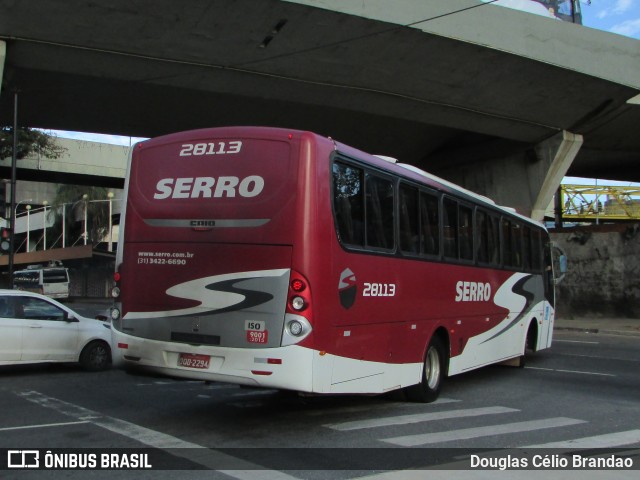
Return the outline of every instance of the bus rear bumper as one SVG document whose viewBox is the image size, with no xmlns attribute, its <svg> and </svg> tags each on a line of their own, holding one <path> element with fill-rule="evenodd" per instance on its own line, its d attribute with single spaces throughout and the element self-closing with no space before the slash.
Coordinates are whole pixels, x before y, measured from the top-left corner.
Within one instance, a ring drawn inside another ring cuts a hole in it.
<svg viewBox="0 0 640 480">
<path fill-rule="evenodd" d="M 199 346 L 179 343 L 156 341 L 125 335 L 116 331 L 114 335 L 114 367 L 129 369 L 181 378 L 208 381 L 216 381 L 244 385 L 312 392 L 312 374 L 313 350 L 295 345 L 283 347 L 258 349 Z"/>
</svg>

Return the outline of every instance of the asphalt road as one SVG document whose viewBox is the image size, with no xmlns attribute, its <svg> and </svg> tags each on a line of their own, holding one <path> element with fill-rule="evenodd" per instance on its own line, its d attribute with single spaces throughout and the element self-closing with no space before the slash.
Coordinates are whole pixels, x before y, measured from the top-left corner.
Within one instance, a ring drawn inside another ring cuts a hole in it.
<svg viewBox="0 0 640 480">
<path fill-rule="evenodd" d="M 0 478 L 235 478 L 239 479 L 270 478 L 275 480 L 377 477 L 390 478 L 382 471 L 438 465 L 448 468 L 470 453 L 487 455 L 515 448 L 524 451 L 541 446 L 551 456 L 568 451 L 590 451 L 593 447 L 621 449 L 640 467 L 640 338 L 560 331 L 555 334 L 553 349 L 537 353 L 523 369 L 496 365 L 448 379 L 439 400 L 431 405 L 407 403 L 399 394 L 374 397 L 356 396 L 302 398 L 292 393 L 242 388 L 231 385 L 134 376 L 119 370 L 88 374 L 75 365 L 0 368 L 0 449 L 94 449 L 97 453 L 122 448 L 153 454 L 152 463 L 181 471 L 96 472 L 62 471 L 0 471 Z M 637 470 L 609 472 L 604 478 L 637 478 Z M 592 472 L 572 472 L 580 476 L 560 478 L 588 478 Z"/>
</svg>

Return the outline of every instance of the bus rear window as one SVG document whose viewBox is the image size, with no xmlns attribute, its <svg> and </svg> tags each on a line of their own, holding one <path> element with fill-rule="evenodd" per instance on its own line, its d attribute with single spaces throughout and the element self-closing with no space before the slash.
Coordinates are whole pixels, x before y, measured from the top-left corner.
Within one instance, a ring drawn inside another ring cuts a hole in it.
<svg viewBox="0 0 640 480">
<path fill-rule="evenodd" d="M 64 283 L 69 281 L 66 269 L 59 269 L 57 270 L 43 270 L 43 283 Z"/>
<path fill-rule="evenodd" d="M 172 136 L 168 138 L 139 143 L 132 155 L 128 199 L 125 241 L 144 241 L 191 242 L 208 241 L 283 244 L 291 243 L 291 221 L 296 207 L 297 175 L 298 164 L 291 156 L 291 146 L 288 140 L 262 138 L 217 136 L 212 130 L 202 130 L 195 136 Z"/>
<path fill-rule="evenodd" d="M 19 271 L 14 273 L 14 285 L 24 287 L 36 287 L 39 285 L 40 277 L 40 271 Z"/>
</svg>

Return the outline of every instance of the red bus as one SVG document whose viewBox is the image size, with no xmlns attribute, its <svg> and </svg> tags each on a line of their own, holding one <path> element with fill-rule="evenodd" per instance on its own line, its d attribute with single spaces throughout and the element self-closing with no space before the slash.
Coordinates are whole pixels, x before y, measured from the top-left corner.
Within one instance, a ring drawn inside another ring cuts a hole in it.
<svg viewBox="0 0 640 480">
<path fill-rule="evenodd" d="M 126 203 L 118 248 L 113 329 L 120 360 L 125 368 L 138 367 L 171 376 L 291 390 L 310 394 L 379 393 L 403 388 L 411 400 L 432 401 L 438 395 L 444 378 L 497 362 L 522 359 L 526 349 L 537 350 L 551 346 L 554 298 L 549 238 L 543 226 L 495 203 L 411 166 L 365 153 L 311 132 L 271 128 L 237 127 L 206 129 L 173 134 L 138 143 L 133 150 L 126 182 Z"/>
</svg>

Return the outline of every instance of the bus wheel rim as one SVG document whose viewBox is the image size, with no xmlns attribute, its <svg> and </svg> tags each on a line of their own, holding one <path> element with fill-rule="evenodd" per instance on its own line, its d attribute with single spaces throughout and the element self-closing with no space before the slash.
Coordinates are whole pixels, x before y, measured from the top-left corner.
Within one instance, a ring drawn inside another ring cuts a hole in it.
<svg viewBox="0 0 640 480">
<path fill-rule="evenodd" d="M 435 389 L 439 383 L 440 377 L 440 359 L 436 348 L 432 347 L 428 350 L 425 366 L 425 376 L 427 384 L 430 389 Z"/>
</svg>

